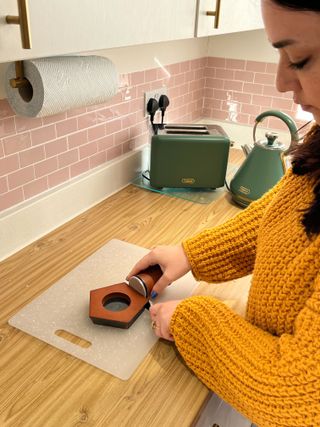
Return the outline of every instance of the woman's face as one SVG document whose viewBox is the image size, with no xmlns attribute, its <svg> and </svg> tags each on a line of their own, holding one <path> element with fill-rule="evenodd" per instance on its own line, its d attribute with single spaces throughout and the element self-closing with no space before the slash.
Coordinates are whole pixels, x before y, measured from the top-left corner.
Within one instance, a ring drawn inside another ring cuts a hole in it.
<svg viewBox="0 0 320 427">
<path fill-rule="evenodd" d="M 301 105 L 301 108 L 312 113 L 317 123 L 320 124 L 320 13 L 305 11 L 296 11 L 284 8 L 277 5 L 271 0 L 262 0 L 262 13 L 267 35 L 272 45 L 278 49 L 280 55 L 279 59 L 277 75 L 277 89 L 281 92 L 292 91 L 294 102 Z"/>
</svg>

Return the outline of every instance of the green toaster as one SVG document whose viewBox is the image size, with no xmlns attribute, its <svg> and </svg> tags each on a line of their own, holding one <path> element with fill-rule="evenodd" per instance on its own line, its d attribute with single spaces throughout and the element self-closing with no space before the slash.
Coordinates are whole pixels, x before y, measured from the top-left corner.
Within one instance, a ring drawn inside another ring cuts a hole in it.
<svg viewBox="0 0 320 427">
<path fill-rule="evenodd" d="M 230 145 L 230 140 L 227 135 L 221 127 L 216 125 L 185 125 L 181 124 L 177 125 L 165 125 L 163 129 L 159 130 L 157 135 L 152 136 L 151 143 L 150 178 L 150 185 L 155 188 L 179 188 L 183 187 L 190 188 L 216 188 L 224 186 Z"/>
</svg>

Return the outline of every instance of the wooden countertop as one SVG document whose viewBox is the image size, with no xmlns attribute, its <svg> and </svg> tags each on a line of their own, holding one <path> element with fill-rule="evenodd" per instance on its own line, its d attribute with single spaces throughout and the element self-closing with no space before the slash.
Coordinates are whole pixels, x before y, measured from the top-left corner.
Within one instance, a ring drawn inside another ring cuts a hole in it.
<svg viewBox="0 0 320 427">
<path fill-rule="evenodd" d="M 51 233 L 0 263 L 0 425 L 14 427 L 64 427 L 85 425 L 91 427 L 154 426 L 165 427 L 169 426 L 180 427 L 192 425 L 208 396 L 208 390 L 187 368 L 178 354 L 173 344 L 160 340 L 144 360 L 130 380 L 122 381 L 8 325 L 7 320 L 24 306 L 111 239 L 116 238 L 148 248 L 161 244 L 175 244 L 204 228 L 218 224 L 235 215 L 240 209 L 230 202 L 230 195 L 223 192 L 220 199 L 208 205 L 201 205 L 143 190 L 133 186 L 129 186 Z M 234 164 L 242 159 L 242 151 L 231 150 L 230 159 Z"/>
</svg>

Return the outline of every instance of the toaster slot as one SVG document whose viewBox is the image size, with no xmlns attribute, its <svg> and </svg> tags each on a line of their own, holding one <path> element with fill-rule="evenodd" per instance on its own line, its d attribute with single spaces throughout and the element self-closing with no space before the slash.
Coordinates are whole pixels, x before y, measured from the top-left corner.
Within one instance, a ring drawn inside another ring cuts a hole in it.
<svg viewBox="0 0 320 427">
<path fill-rule="evenodd" d="M 176 130 L 167 130 L 166 134 L 173 134 L 194 135 L 209 135 L 209 132 L 206 130 L 187 130 L 183 129 L 179 130 L 175 129 Z"/>
<path fill-rule="evenodd" d="M 201 125 L 186 125 L 180 124 L 182 125 L 177 124 L 175 125 L 165 125 L 165 129 L 170 129 L 170 130 L 174 129 L 183 130 L 207 130 L 207 126 Z"/>
</svg>

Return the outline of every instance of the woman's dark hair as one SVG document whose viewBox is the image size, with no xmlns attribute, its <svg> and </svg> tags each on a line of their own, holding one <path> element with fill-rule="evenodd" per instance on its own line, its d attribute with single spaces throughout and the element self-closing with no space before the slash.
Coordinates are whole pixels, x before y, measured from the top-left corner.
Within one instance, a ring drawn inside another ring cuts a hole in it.
<svg viewBox="0 0 320 427">
<path fill-rule="evenodd" d="M 299 11 L 309 11 L 320 12 L 320 4 L 318 1 L 314 0 L 307 1 L 301 0 L 294 1 L 288 0 L 290 1 L 282 0 L 271 0 L 276 4 L 277 4 L 282 7 L 292 9 Z"/>
<path fill-rule="evenodd" d="M 320 126 L 315 124 L 305 137 L 303 143 L 298 145 L 292 152 L 292 169 L 294 174 L 301 175 L 309 175 L 313 181 L 314 185 L 313 191 L 314 193 L 314 199 L 312 204 L 306 210 L 303 216 L 302 223 L 308 235 L 317 234 L 320 232 Z"/>
<path fill-rule="evenodd" d="M 313 190 L 314 194 L 314 199 L 311 205 L 305 211 L 302 221 L 305 230 L 309 237 L 313 234 L 318 234 L 320 231 L 320 125 L 314 125 L 305 138 L 303 143 L 293 150 L 292 155 L 292 164 L 293 172 L 298 175 L 303 175 L 308 174 L 313 181 L 314 186 Z M 272 0 L 273 2 L 281 7 L 299 11 L 320 12 L 320 1 L 311 0 L 309 1 L 304 0 L 300 1 L 288 0 Z"/>
</svg>

